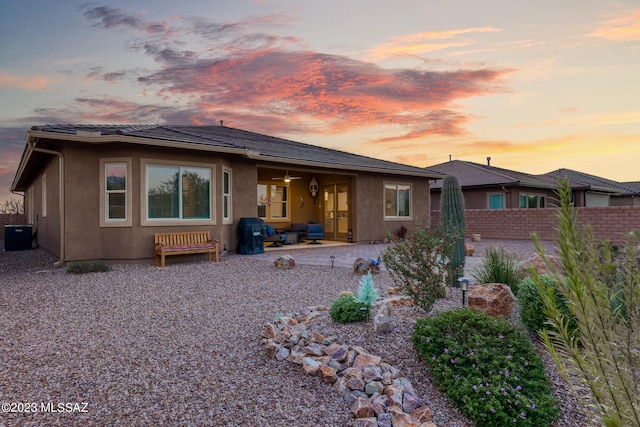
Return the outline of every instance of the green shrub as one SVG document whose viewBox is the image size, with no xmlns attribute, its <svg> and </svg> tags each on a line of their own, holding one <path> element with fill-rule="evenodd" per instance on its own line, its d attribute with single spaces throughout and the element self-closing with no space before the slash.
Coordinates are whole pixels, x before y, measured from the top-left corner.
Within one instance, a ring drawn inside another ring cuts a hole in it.
<svg viewBox="0 0 640 427">
<path fill-rule="evenodd" d="M 430 230 L 419 230 L 404 240 L 397 242 L 382 252 L 381 259 L 388 271 L 394 283 L 403 294 L 412 297 L 417 306 L 428 312 L 436 300 L 445 296 L 448 279 L 449 261 L 447 255 L 452 252 L 453 243 L 446 243 L 442 231 L 437 229 Z"/>
<path fill-rule="evenodd" d="M 72 263 L 67 266 L 67 272 L 71 274 L 83 274 L 97 272 L 105 272 L 110 271 L 110 266 L 104 262 L 98 261 L 93 262 L 82 262 Z"/>
<path fill-rule="evenodd" d="M 500 283 L 508 285 L 514 294 L 517 294 L 517 285 L 523 277 L 524 273 L 521 268 L 522 263 L 516 254 L 501 247 L 488 247 L 485 252 L 482 262 L 472 275 L 477 283 L 483 284 L 490 283 Z"/>
<path fill-rule="evenodd" d="M 356 299 L 357 301 L 362 303 L 366 306 L 370 308 L 374 304 L 378 298 L 378 294 L 373 282 L 371 272 L 369 272 L 362 277 L 359 283 L 359 287 Z"/>
<path fill-rule="evenodd" d="M 529 277 L 521 281 L 518 286 L 518 292 L 516 296 L 519 306 L 519 314 L 521 322 L 529 332 L 536 334 L 541 330 L 549 327 L 546 324 L 547 318 L 545 314 L 545 304 L 534 279 Z M 541 275 L 539 278 L 539 286 L 543 286 L 545 290 L 554 289 L 555 296 L 562 311 L 569 321 L 569 330 L 575 331 L 577 327 L 575 319 L 571 317 L 570 312 L 562 296 L 558 291 L 554 276 L 549 275 Z"/>
<path fill-rule="evenodd" d="M 412 337 L 414 348 L 428 365 L 434 382 L 477 426 L 546 426 L 558 416 L 557 400 L 553 396 L 541 359 L 523 331 L 505 320 L 491 317 L 476 310 L 463 308 L 440 313 L 436 317 L 419 319 L 416 323 Z"/>
<path fill-rule="evenodd" d="M 346 323 L 366 320 L 368 315 L 368 311 L 361 310 L 361 308 L 368 308 L 367 305 L 356 300 L 355 296 L 351 295 L 343 296 L 334 301 L 330 308 L 329 313 L 332 320 L 339 323 Z"/>
</svg>

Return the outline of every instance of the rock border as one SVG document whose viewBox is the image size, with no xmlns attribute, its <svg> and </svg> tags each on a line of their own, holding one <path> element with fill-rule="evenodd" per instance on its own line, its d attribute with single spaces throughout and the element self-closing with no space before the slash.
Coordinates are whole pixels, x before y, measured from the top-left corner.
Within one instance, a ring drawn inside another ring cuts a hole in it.
<svg viewBox="0 0 640 427">
<path fill-rule="evenodd" d="M 381 357 L 372 354 L 362 347 L 340 344 L 335 337 L 326 337 L 311 328 L 311 321 L 329 310 L 326 306 L 304 308 L 300 313 L 290 314 L 277 318 L 275 322 L 264 324 L 261 334 L 261 341 L 268 356 L 279 361 L 288 361 L 301 366 L 307 374 L 320 377 L 323 382 L 334 385 L 335 390 L 342 395 L 356 420 L 355 427 L 438 427 L 431 420 L 431 412 L 414 390 L 412 385 L 402 372 L 383 361 Z"/>
</svg>

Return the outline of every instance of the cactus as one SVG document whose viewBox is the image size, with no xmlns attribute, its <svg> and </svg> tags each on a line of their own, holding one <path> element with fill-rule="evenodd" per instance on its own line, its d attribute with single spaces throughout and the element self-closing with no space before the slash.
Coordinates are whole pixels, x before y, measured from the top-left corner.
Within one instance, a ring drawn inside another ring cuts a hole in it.
<svg viewBox="0 0 640 427">
<path fill-rule="evenodd" d="M 465 260 L 464 235 L 464 203 L 461 189 L 456 177 L 451 175 L 446 175 L 443 181 L 441 197 L 441 215 L 442 227 L 446 240 L 454 242 L 453 251 L 450 257 L 450 284 L 455 287 L 459 286 L 458 279 L 462 277 Z"/>
</svg>

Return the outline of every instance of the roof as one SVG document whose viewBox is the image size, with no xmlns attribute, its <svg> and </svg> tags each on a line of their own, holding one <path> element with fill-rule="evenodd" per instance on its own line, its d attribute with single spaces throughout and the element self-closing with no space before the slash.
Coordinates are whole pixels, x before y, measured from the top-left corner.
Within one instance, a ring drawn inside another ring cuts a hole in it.
<svg viewBox="0 0 640 427">
<path fill-rule="evenodd" d="M 258 161 L 282 163 L 378 173 L 386 173 L 435 179 L 442 178 L 442 174 L 435 171 L 303 143 L 224 126 L 172 125 L 103 125 L 59 124 L 55 125 L 33 126 L 27 133 L 27 140 L 66 140 L 84 143 L 98 144 L 115 142 L 179 148 L 205 151 L 237 154 Z M 22 191 L 19 181 L 33 152 L 27 143 L 12 186 L 12 190 Z"/>
<path fill-rule="evenodd" d="M 529 174 L 497 167 L 467 161 L 454 160 L 428 167 L 430 169 L 448 175 L 452 175 L 456 176 L 461 187 L 506 186 L 510 187 L 517 186 L 543 188 L 553 189 L 557 187 L 557 180 L 550 177 Z M 439 181 L 431 185 L 432 190 L 440 190 L 443 182 Z"/>
<path fill-rule="evenodd" d="M 553 177 L 557 179 L 568 178 L 572 185 L 572 187 L 577 187 L 582 186 L 585 190 L 619 193 L 616 195 L 629 195 L 634 194 L 630 188 L 632 186 L 626 186 L 621 183 L 604 178 L 573 170 L 563 168 L 544 174 L 547 176 Z"/>
</svg>

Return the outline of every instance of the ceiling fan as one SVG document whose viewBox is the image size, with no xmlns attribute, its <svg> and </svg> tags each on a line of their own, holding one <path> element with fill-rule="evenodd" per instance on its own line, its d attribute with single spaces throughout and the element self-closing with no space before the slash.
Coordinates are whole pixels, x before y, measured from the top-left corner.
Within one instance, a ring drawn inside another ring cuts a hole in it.
<svg viewBox="0 0 640 427">
<path fill-rule="evenodd" d="M 293 180 L 301 179 L 303 177 L 295 176 L 290 176 L 287 169 L 284 177 L 275 177 L 271 179 L 276 180 L 282 180 L 287 183 Z"/>
</svg>

